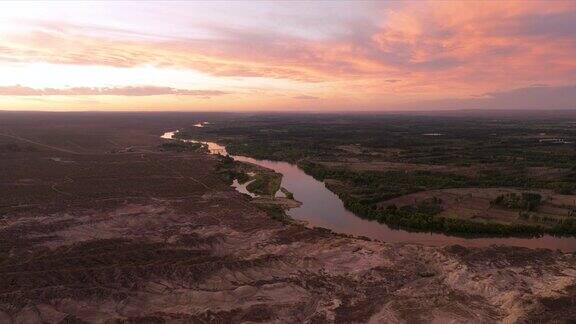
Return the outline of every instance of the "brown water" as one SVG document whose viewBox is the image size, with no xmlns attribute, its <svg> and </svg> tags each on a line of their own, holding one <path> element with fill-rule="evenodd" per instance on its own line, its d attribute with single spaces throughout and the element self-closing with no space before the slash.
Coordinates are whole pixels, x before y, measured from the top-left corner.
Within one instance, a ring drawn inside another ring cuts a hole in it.
<svg viewBox="0 0 576 324">
<path fill-rule="evenodd" d="M 260 160 L 242 156 L 232 156 L 235 160 L 252 163 L 271 169 L 282 174 L 282 186 L 294 194 L 294 198 L 302 203 L 301 207 L 290 209 L 287 214 L 296 219 L 305 221 L 311 226 L 317 226 L 331 229 L 336 232 L 363 236 L 388 242 L 403 242 L 439 246 L 457 244 L 468 246 L 510 245 L 534 248 L 541 248 L 558 249 L 568 252 L 576 251 L 576 237 L 569 237 L 565 238 L 546 235 L 536 238 L 467 238 L 434 233 L 419 233 L 389 228 L 387 225 L 373 221 L 362 219 L 344 208 L 343 202 L 321 182 L 306 174 L 294 164 L 276 161 Z M 212 142 L 201 142 L 208 145 L 210 152 L 214 154 L 227 154 L 224 147 Z M 175 132 L 163 134 L 163 138 L 171 139 Z"/>
</svg>

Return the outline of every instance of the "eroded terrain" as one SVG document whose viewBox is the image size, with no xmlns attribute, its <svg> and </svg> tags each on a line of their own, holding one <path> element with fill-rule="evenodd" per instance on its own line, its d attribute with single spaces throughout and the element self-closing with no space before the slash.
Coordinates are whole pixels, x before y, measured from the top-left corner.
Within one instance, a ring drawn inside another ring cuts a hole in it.
<svg viewBox="0 0 576 324">
<path fill-rule="evenodd" d="M 522 322 L 570 321 L 576 317 L 576 260 L 574 255 L 557 251 L 505 247 L 469 248 L 454 246 L 440 248 L 417 245 L 395 244 L 337 235 L 327 230 L 274 220 L 247 197 L 235 191 L 216 174 L 220 159 L 199 151 L 167 152 L 159 149 L 159 136 L 173 120 L 145 120 L 133 126 L 126 120 L 109 116 L 99 123 L 89 118 L 64 121 L 57 131 L 49 122 L 42 128 L 13 120 L 0 126 L 0 142 L 1 183 L 0 210 L 0 323 L 100 323 L 116 320 L 122 322 L 283 322 Z M 189 124 L 202 120 L 189 116 Z"/>
</svg>

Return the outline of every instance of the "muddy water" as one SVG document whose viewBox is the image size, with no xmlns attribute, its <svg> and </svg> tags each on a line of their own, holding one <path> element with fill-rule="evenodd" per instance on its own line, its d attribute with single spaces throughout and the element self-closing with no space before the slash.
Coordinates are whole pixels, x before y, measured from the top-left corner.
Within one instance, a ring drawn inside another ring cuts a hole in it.
<svg viewBox="0 0 576 324">
<path fill-rule="evenodd" d="M 336 232 L 363 236 L 388 242 L 397 242 L 416 243 L 439 246 L 457 244 L 468 246 L 510 245 L 534 248 L 541 248 L 558 249 L 568 252 L 576 251 L 576 237 L 563 238 L 547 235 L 537 238 L 467 238 L 428 233 L 416 233 L 393 229 L 384 224 L 360 218 L 345 209 L 342 201 L 333 193 L 325 187 L 324 183 L 306 174 L 294 164 L 283 162 L 264 160 L 260 160 L 242 156 L 232 156 L 235 160 L 252 163 L 271 169 L 282 174 L 282 186 L 294 194 L 295 199 L 303 203 L 299 208 L 290 209 L 287 214 L 296 219 L 305 221 L 311 226 L 316 226 L 328 228 Z M 228 154 L 223 146 L 210 142 L 200 142 L 208 145 L 211 154 Z M 175 132 L 164 133 L 162 138 L 171 139 Z"/>
</svg>

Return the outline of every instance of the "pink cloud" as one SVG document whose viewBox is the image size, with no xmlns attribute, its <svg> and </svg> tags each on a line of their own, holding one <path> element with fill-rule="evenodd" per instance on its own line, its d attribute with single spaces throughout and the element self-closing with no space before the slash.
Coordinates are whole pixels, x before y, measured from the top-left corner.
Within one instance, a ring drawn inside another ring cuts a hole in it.
<svg viewBox="0 0 576 324">
<path fill-rule="evenodd" d="M 300 96 L 296 96 L 292 97 L 295 99 L 304 100 L 315 100 L 319 99 L 319 97 L 307 95 L 298 95 Z"/>
<path fill-rule="evenodd" d="M 167 87 L 143 86 L 109 87 L 84 87 L 62 88 L 36 88 L 26 87 L 18 85 L 6 86 L 0 87 L 0 96 L 82 96 L 86 95 L 93 96 L 107 95 L 120 96 L 142 96 L 165 95 L 173 95 L 192 96 L 205 97 L 220 96 L 228 93 L 216 90 L 200 90 L 178 89 Z"/>
</svg>

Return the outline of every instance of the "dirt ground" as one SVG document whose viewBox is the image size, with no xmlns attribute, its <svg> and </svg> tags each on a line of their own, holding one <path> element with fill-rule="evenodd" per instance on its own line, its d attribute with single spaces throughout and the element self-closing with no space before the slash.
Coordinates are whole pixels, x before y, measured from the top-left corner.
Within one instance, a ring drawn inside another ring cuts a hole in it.
<svg viewBox="0 0 576 324">
<path fill-rule="evenodd" d="M 193 115 L 186 120 L 181 117 L 102 116 L 94 118 L 72 116 L 44 117 L 0 114 L 0 135 L 0 154 L 0 323 L 231 323 L 235 322 L 304 323 L 404 323 L 569 322 L 576 317 L 576 256 L 557 251 L 502 247 L 480 248 L 449 247 L 441 248 L 402 244 L 391 244 L 334 234 L 328 230 L 275 221 L 251 202 L 250 198 L 235 191 L 214 174 L 218 158 L 198 152 L 169 153 L 157 151 L 156 146 L 163 131 L 177 129 L 180 122 L 192 124 L 210 119 Z"/>
<path fill-rule="evenodd" d="M 388 200 L 378 204 L 383 207 L 393 204 L 397 206 L 414 205 L 427 199 L 435 197 L 440 198 L 443 210 L 440 215 L 441 216 L 465 219 L 475 221 L 487 221 L 508 224 L 535 224 L 535 220 L 519 217 L 519 211 L 515 210 L 492 206 L 490 202 L 500 195 L 515 193 L 519 195 L 523 192 L 528 192 L 514 189 L 506 188 L 455 188 L 449 189 L 428 190 L 406 195 Z M 565 195 L 557 194 L 549 190 L 533 190 L 529 192 L 538 193 L 542 196 L 542 203 L 536 211 L 530 213 L 538 216 L 550 218 L 550 222 L 540 221 L 536 224 L 546 226 L 552 226 L 556 224 L 553 220 L 558 219 L 567 219 L 575 216 L 570 216 L 571 210 L 576 207 L 576 195 Z"/>
</svg>

